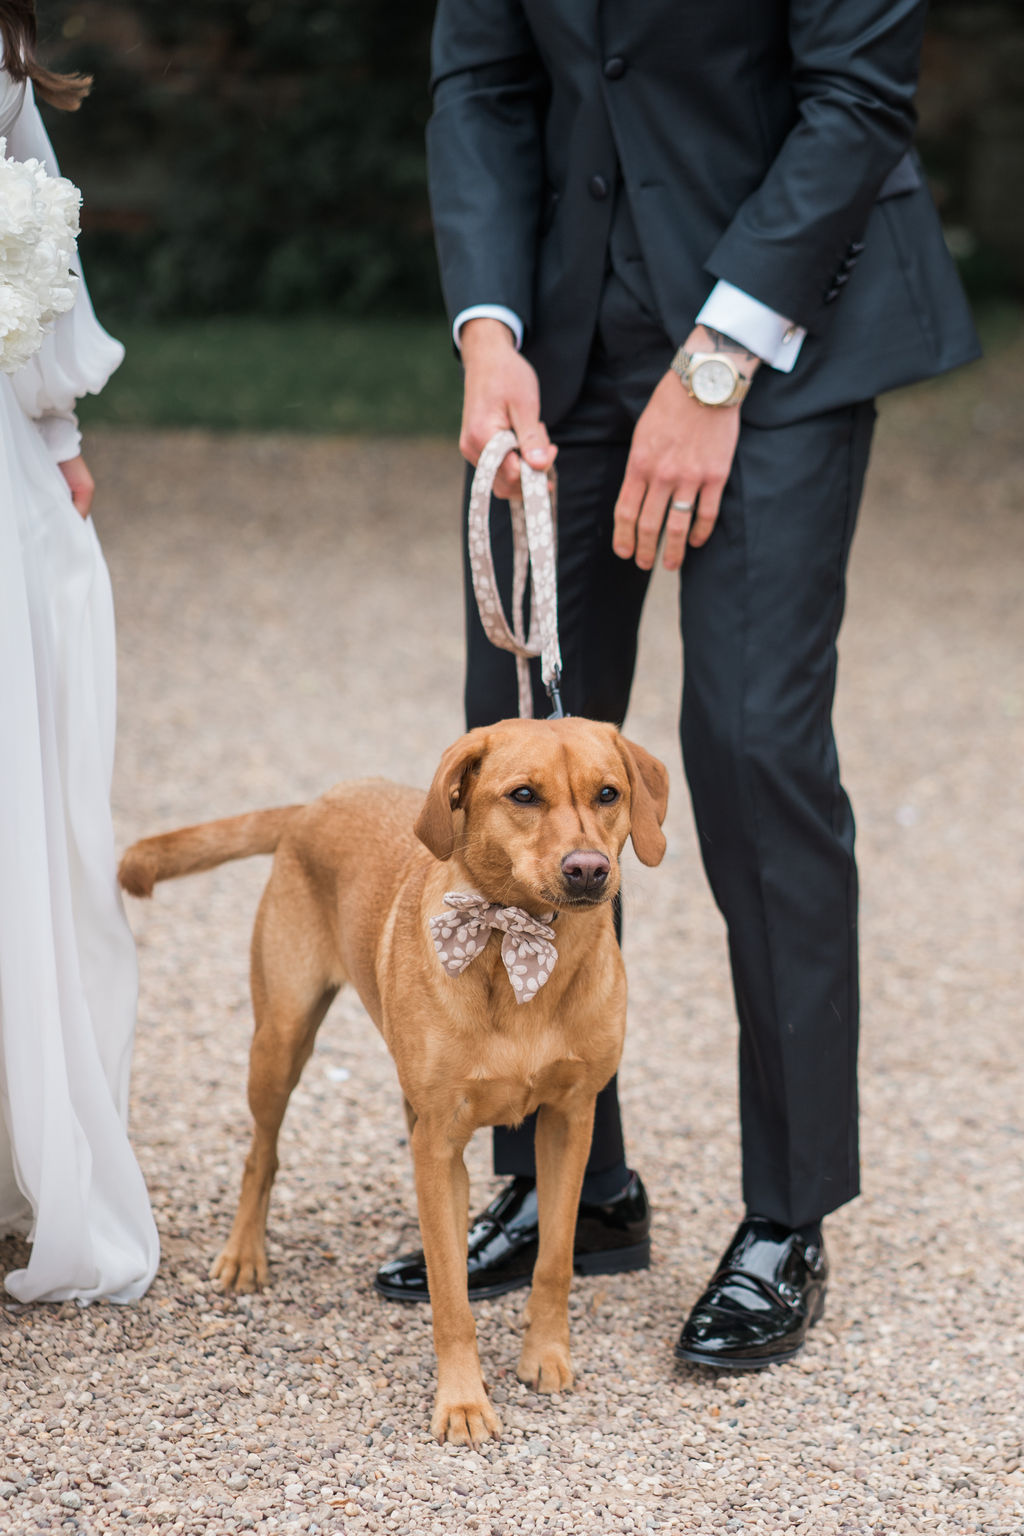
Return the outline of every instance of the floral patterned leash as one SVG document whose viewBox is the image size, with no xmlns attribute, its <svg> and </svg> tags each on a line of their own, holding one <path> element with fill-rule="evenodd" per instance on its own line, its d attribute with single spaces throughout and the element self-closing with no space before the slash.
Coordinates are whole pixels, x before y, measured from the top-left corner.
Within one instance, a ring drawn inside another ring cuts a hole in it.
<svg viewBox="0 0 1024 1536">
<path fill-rule="evenodd" d="M 489 515 L 492 487 L 499 468 L 509 451 L 519 447 L 514 432 L 504 429 L 491 438 L 480 455 L 470 491 L 468 522 L 468 542 L 472 582 L 483 627 L 491 643 L 516 655 L 520 718 L 531 718 L 533 713 L 528 660 L 540 656 L 543 682 L 552 704 L 552 719 L 565 716 L 560 697 L 561 657 L 558 637 L 555 517 L 547 476 L 520 459 L 522 497 L 509 500 L 513 538 L 513 622 L 510 628 L 498 590 L 492 552 Z M 529 637 L 525 632 L 523 610 L 528 573 L 531 585 L 531 620 Z"/>
</svg>

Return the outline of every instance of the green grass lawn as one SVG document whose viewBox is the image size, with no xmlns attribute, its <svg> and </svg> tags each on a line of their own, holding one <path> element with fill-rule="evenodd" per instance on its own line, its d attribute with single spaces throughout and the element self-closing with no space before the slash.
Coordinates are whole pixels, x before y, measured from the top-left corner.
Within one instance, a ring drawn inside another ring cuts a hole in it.
<svg viewBox="0 0 1024 1536">
<path fill-rule="evenodd" d="M 286 319 L 234 317 L 158 324 L 109 324 L 128 349 L 125 361 L 101 395 L 81 402 L 82 424 L 158 427 L 200 426 L 223 431 L 289 430 L 315 433 L 458 434 L 462 379 L 445 321 L 346 321 L 331 317 Z"/>
<path fill-rule="evenodd" d="M 127 359 L 100 396 L 82 401 L 82 423 L 142 427 L 202 427 L 223 431 L 290 431 L 316 433 L 458 435 L 462 378 L 444 320 L 348 321 L 332 317 L 287 319 L 233 317 L 169 323 L 110 325 L 127 346 Z M 997 351 L 1021 332 L 1024 308 L 1011 303 L 981 307 L 978 324 L 987 350 Z"/>
</svg>

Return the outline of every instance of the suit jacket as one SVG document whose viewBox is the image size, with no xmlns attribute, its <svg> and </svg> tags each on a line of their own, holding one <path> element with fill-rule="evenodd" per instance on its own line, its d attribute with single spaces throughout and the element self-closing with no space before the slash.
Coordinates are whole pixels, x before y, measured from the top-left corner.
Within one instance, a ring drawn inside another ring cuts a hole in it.
<svg viewBox="0 0 1024 1536">
<path fill-rule="evenodd" d="M 503 304 L 518 313 L 527 328 L 524 349 L 540 375 L 543 417 L 553 427 L 579 393 L 596 322 L 617 195 L 626 196 L 659 318 L 677 345 L 685 338 L 716 277 L 725 279 L 809 330 L 792 374 L 761 367 L 743 409 L 745 419 L 765 425 L 791 421 L 944 371 L 979 355 L 968 308 L 911 145 L 913 102 L 926 5 L 923 0 L 523 0 L 440 0 L 435 21 L 432 68 L 433 111 L 427 134 L 431 203 L 446 303 L 452 316 L 476 303 Z"/>
</svg>

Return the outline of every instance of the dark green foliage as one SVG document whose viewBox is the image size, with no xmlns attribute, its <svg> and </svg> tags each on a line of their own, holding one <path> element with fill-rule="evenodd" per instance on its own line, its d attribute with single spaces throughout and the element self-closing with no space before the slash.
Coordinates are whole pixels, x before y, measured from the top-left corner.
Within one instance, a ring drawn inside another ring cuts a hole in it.
<svg viewBox="0 0 1024 1536">
<path fill-rule="evenodd" d="M 440 312 L 440 301 L 426 198 L 423 131 L 429 108 L 427 84 L 432 0 L 39 0 L 41 50 L 47 64 L 94 73 L 96 88 L 77 116 L 46 112 L 63 166 L 86 192 L 84 250 L 92 287 L 103 313 L 144 319 L 226 313 L 367 315 Z M 1020 291 L 1024 229 L 1015 189 L 1023 162 L 1024 110 L 1020 107 L 1024 37 L 1019 0 L 934 0 L 922 81 L 920 142 L 943 218 L 976 292 Z"/>
<path fill-rule="evenodd" d="M 425 189 L 423 130 L 429 107 L 427 84 L 431 6 L 419 0 L 272 0 L 42 0 L 40 22 L 46 62 L 95 74 L 95 90 L 76 119 L 46 113 L 63 167 L 86 191 L 84 250 L 97 303 L 139 317 L 254 311 L 276 314 L 315 310 L 348 314 L 436 310 L 439 300 Z"/>
</svg>

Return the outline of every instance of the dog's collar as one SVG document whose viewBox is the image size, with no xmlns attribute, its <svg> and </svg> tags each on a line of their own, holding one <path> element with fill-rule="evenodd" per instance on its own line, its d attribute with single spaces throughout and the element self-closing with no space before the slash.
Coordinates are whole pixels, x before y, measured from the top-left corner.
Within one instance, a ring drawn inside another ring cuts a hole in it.
<svg viewBox="0 0 1024 1536">
<path fill-rule="evenodd" d="M 489 902 L 477 892 L 447 892 L 444 897 L 445 906 L 451 909 L 429 919 L 431 934 L 443 968 L 451 976 L 458 976 L 486 946 L 494 929 L 503 932 L 501 955 L 518 1003 L 528 1002 L 549 979 L 557 958 L 552 923 L 558 915 L 554 910 L 540 920 L 519 907 L 505 907 Z"/>
</svg>

